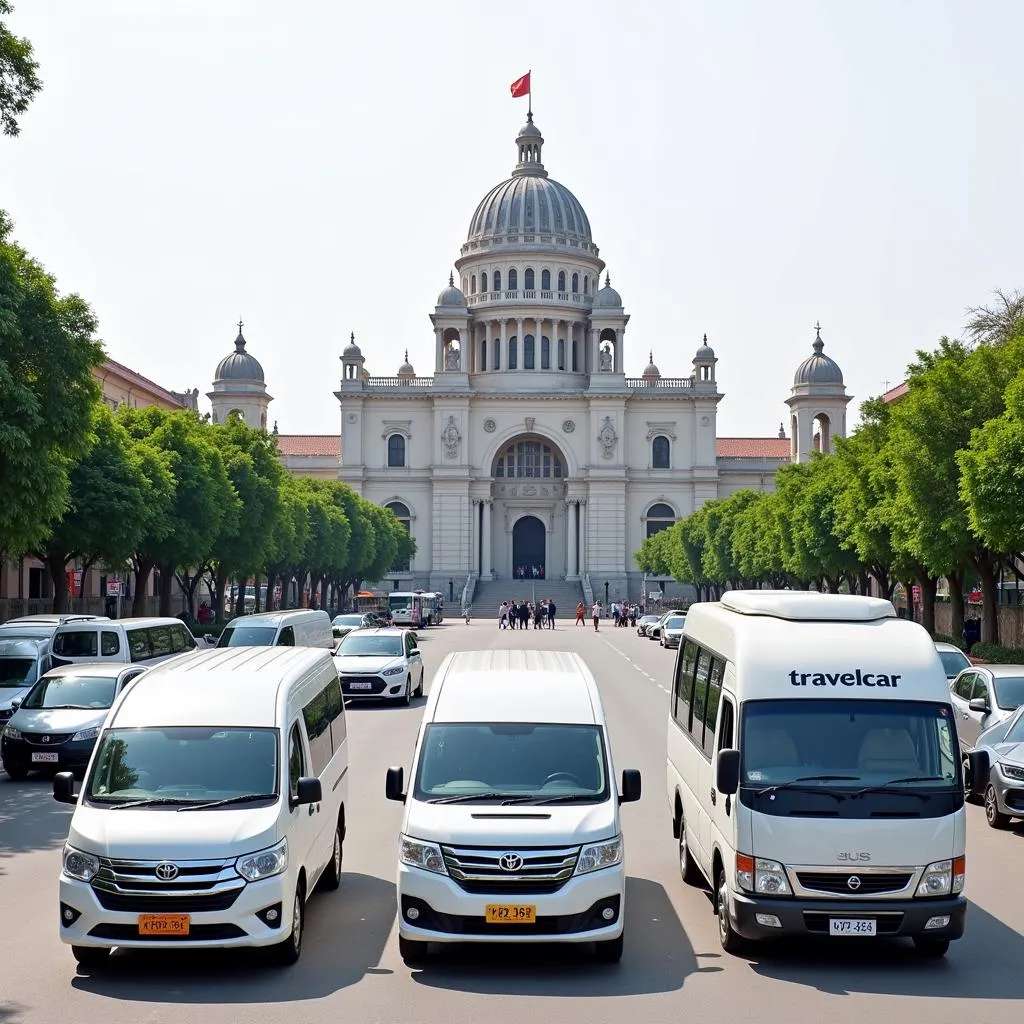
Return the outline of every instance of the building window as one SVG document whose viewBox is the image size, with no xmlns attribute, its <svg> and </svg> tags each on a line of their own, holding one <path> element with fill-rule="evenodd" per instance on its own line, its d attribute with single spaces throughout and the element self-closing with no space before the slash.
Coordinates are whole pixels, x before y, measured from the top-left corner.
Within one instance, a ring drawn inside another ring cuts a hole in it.
<svg viewBox="0 0 1024 1024">
<path fill-rule="evenodd" d="M 493 370 L 500 370 L 500 338 L 495 338 L 492 345 L 493 355 Z"/>
<path fill-rule="evenodd" d="M 659 532 L 674 525 L 676 518 L 674 511 L 668 504 L 662 502 L 653 504 L 648 510 L 645 518 L 646 522 L 646 537 L 650 538 Z"/>
<path fill-rule="evenodd" d="M 510 269 L 508 272 L 508 290 L 515 291 L 518 289 L 518 278 L 516 269 Z"/>
<path fill-rule="evenodd" d="M 501 283 L 501 271 L 495 271 L 493 277 L 493 286 L 495 291 L 500 291 L 502 286 Z"/>
<path fill-rule="evenodd" d="M 573 273 L 572 278 L 572 294 L 579 294 L 579 277 L 578 273 Z"/>
<path fill-rule="evenodd" d="M 558 361 L 558 369 L 564 371 L 566 368 L 566 346 L 564 338 L 560 338 L 557 343 Z"/>
<path fill-rule="evenodd" d="M 670 443 L 668 437 L 659 435 L 653 438 L 652 445 L 652 466 L 656 469 L 666 469 L 670 468 Z"/>
<path fill-rule="evenodd" d="M 584 279 L 584 293 L 585 295 L 589 294 L 589 276 L 585 274 Z"/>
<path fill-rule="evenodd" d="M 486 272 L 482 272 L 480 280 L 481 282 L 481 292 L 487 292 L 488 288 L 488 276 Z"/>
<path fill-rule="evenodd" d="M 541 367 L 544 371 L 550 369 L 550 340 L 546 337 L 541 337 Z"/>
<path fill-rule="evenodd" d="M 517 369 L 517 338 L 514 337 L 508 340 L 508 369 Z"/>
<path fill-rule="evenodd" d="M 544 269 L 541 274 L 541 289 L 544 291 L 550 291 L 551 285 L 550 270 Z"/>
<path fill-rule="evenodd" d="M 411 513 L 409 507 L 401 501 L 393 501 L 383 507 L 391 511 L 399 522 L 407 532 L 411 534 Z M 392 567 L 392 571 L 401 572 L 405 572 L 409 571 L 410 567 L 408 560 L 403 563 Z"/>
<path fill-rule="evenodd" d="M 565 293 L 566 289 L 566 275 L 564 271 L 559 271 L 557 281 L 559 293 Z"/>
<path fill-rule="evenodd" d="M 400 434 L 392 434 L 388 437 L 387 448 L 388 467 L 404 467 L 406 464 L 406 442 L 404 437 Z"/>
<path fill-rule="evenodd" d="M 495 477 L 510 478 L 560 478 L 564 475 L 562 462 L 558 455 L 550 446 L 538 441 L 519 441 L 508 446 L 497 459 L 494 473 Z"/>
<path fill-rule="evenodd" d="M 527 268 L 524 272 L 524 289 L 528 291 L 534 290 L 535 286 L 535 279 L 534 270 L 531 268 Z"/>
<path fill-rule="evenodd" d="M 480 366 L 482 371 L 487 371 L 487 343 L 486 339 L 482 339 L 481 344 L 481 353 Z"/>
<path fill-rule="evenodd" d="M 475 274 L 471 276 L 471 293 L 474 294 L 476 293 L 476 289 L 477 281 Z"/>
<path fill-rule="evenodd" d="M 531 370 L 535 368 L 535 340 L 533 335 L 526 335 L 524 338 L 524 369 Z"/>
</svg>

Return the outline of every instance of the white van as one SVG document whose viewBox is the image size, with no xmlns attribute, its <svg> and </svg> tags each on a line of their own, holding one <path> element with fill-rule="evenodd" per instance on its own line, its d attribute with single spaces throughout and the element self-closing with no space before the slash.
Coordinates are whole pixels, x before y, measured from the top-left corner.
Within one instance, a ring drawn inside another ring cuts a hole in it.
<svg viewBox="0 0 1024 1024">
<path fill-rule="evenodd" d="M 299 609 L 286 611 L 257 613 L 234 618 L 225 627 L 217 643 L 217 647 L 280 646 L 319 647 L 333 650 L 336 643 L 333 633 L 330 617 L 325 610 Z"/>
<path fill-rule="evenodd" d="M 80 795 L 75 799 L 71 773 L 57 775 L 53 794 L 58 801 L 76 803 L 63 856 L 59 888 L 60 936 L 82 965 L 97 966 L 115 946 L 151 948 L 268 946 L 276 962 L 294 964 L 301 952 L 305 901 L 316 885 L 335 890 L 340 882 L 346 819 L 348 752 L 345 714 L 338 676 L 329 652 L 309 648 L 209 650 L 144 672 L 116 701 L 98 739 Z"/>
<path fill-rule="evenodd" d="M 897 618 L 890 602 L 866 597 L 782 591 L 730 591 L 718 602 L 691 606 L 676 663 L 668 726 L 667 757 L 668 797 L 683 879 L 690 884 L 712 883 L 722 946 L 732 953 L 749 940 L 788 936 L 909 936 L 923 956 L 941 956 L 964 929 L 965 835 L 964 786 L 955 721 L 944 669 L 929 635 L 920 625 Z"/>
<path fill-rule="evenodd" d="M 622 773 L 622 796 L 617 792 L 607 726 L 596 683 L 580 656 L 558 651 L 491 650 L 448 654 L 433 681 L 417 741 L 408 795 L 401 766 L 387 770 L 386 797 L 405 803 L 398 870 L 399 951 L 408 964 L 423 959 L 431 942 L 545 942 L 594 943 L 598 958 L 617 962 L 623 951 L 625 877 L 619 804 L 640 799 L 640 773 L 630 769 Z"/>
<path fill-rule="evenodd" d="M 90 662 L 113 663 L 143 663 L 149 666 L 177 655 L 195 651 L 197 646 L 194 636 L 186 625 L 178 618 L 130 617 L 117 620 L 106 619 L 69 622 L 56 628 L 51 644 L 51 659 L 54 666 Z"/>
<path fill-rule="evenodd" d="M 7 721 L 15 712 L 18 705 L 32 687 L 51 667 L 49 641 L 44 638 L 21 638 L 0 634 L 0 723 Z"/>
</svg>

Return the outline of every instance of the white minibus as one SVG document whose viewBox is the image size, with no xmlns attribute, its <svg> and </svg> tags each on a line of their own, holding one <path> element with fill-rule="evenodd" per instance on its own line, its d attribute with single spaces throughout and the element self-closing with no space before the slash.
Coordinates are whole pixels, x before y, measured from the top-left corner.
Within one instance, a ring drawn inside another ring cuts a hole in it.
<svg viewBox="0 0 1024 1024">
<path fill-rule="evenodd" d="M 51 645 L 51 659 L 54 666 L 91 662 L 123 664 L 134 663 L 155 664 L 178 655 L 193 652 L 197 649 L 196 641 L 188 626 L 178 618 L 130 617 L 117 620 L 101 619 L 68 622 L 56 628 Z"/>
<path fill-rule="evenodd" d="M 399 844 L 398 905 L 400 955 L 409 964 L 423 959 L 431 942 L 593 943 L 598 959 L 618 962 L 623 952 L 625 877 L 619 804 L 640 798 L 641 780 L 637 770 L 623 770 L 621 796 L 617 789 L 605 716 L 594 678 L 579 655 L 557 651 L 488 650 L 448 654 L 432 683 L 416 746 L 408 794 L 402 766 L 387 770 L 386 797 L 405 804 Z"/>
<path fill-rule="evenodd" d="M 712 885 L 722 947 L 734 953 L 747 941 L 788 936 L 909 936 L 922 956 L 941 956 L 964 929 L 965 835 L 964 779 L 947 679 L 933 642 L 921 625 L 897 618 L 891 602 L 874 598 L 806 592 L 730 591 L 718 602 L 692 605 L 676 660 L 667 739 L 668 799 L 684 882 Z"/>
<path fill-rule="evenodd" d="M 217 643 L 217 647 L 278 646 L 320 647 L 333 650 L 336 643 L 333 633 L 330 617 L 326 611 L 310 609 L 291 610 L 250 614 L 234 618 L 225 627 Z"/>
<path fill-rule="evenodd" d="M 346 823 L 348 752 L 345 711 L 338 676 L 329 650 L 257 647 L 207 651 L 158 666 L 138 677 L 115 702 L 100 733 L 78 798 L 70 772 L 55 776 L 54 798 L 76 804 L 63 854 L 59 886 L 59 933 L 81 965 L 101 965 L 112 948 L 266 947 L 278 963 L 293 964 L 301 954 L 305 901 L 316 885 L 335 890 L 340 882 Z"/>
</svg>

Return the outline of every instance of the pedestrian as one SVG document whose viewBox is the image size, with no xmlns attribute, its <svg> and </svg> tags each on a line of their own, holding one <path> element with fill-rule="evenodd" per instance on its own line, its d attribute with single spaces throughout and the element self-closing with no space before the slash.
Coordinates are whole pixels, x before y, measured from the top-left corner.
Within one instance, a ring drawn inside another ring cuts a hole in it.
<svg viewBox="0 0 1024 1024">
<path fill-rule="evenodd" d="M 599 624 L 602 612 L 602 605 L 600 601 L 598 601 L 593 604 L 592 613 L 593 623 L 595 631 L 599 631 Z"/>
<path fill-rule="evenodd" d="M 555 629 L 555 623 L 556 605 L 550 598 L 547 602 L 547 613 L 548 625 L 550 629 Z"/>
<path fill-rule="evenodd" d="M 578 604 L 576 610 L 576 616 L 575 625 L 585 625 L 585 611 L 586 611 L 584 602 L 581 600 Z"/>
</svg>

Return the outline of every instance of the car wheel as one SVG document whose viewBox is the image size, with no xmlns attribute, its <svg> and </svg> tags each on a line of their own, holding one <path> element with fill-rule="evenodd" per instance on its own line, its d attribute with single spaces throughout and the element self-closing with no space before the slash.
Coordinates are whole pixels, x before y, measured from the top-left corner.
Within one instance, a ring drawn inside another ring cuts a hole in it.
<svg viewBox="0 0 1024 1024">
<path fill-rule="evenodd" d="M 415 694 L 416 697 L 421 698 L 424 696 L 424 680 L 425 672 L 421 669 L 418 685 Z"/>
<path fill-rule="evenodd" d="M 929 938 L 918 936 L 914 936 L 913 941 L 917 955 L 926 958 L 940 958 L 946 955 L 949 945 L 949 940 Z"/>
<path fill-rule="evenodd" d="M 594 947 L 595 958 L 599 961 L 605 963 L 617 963 L 621 960 L 624 949 L 624 932 L 614 939 L 595 942 Z"/>
<path fill-rule="evenodd" d="M 408 939 L 399 935 L 399 951 L 402 958 L 407 966 L 413 966 L 422 962 L 427 958 L 428 952 L 428 943 L 424 941 Z"/>
<path fill-rule="evenodd" d="M 691 886 L 698 886 L 702 884 L 702 875 L 690 851 L 686 837 L 685 820 L 681 818 L 679 825 L 679 861 L 681 877 L 684 883 Z"/>
<path fill-rule="evenodd" d="M 732 928 L 728 907 L 728 893 L 724 869 L 720 867 L 716 876 L 715 889 L 716 910 L 718 919 L 720 943 L 724 951 L 731 954 L 739 954 L 743 947 L 742 937 Z"/>
<path fill-rule="evenodd" d="M 106 964 L 112 950 L 107 947 L 97 947 L 72 945 L 71 952 L 78 964 L 86 968 L 99 968 Z"/>
<path fill-rule="evenodd" d="M 290 966 L 295 964 L 301 956 L 304 925 L 304 900 L 301 886 L 297 884 L 294 898 L 293 911 L 293 920 L 291 932 L 285 940 L 271 947 L 272 960 L 280 966 Z"/>
<path fill-rule="evenodd" d="M 990 783 L 986 788 L 984 796 L 984 805 L 986 821 L 990 827 L 997 829 L 1004 829 L 1008 827 L 1011 821 L 1010 817 L 999 810 L 997 795 L 994 786 Z"/>
<path fill-rule="evenodd" d="M 341 883 L 342 877 L 343 848 L 340 822 L 335 828 L 333 847 L 331 859 L 320 879 L 319 887 L 325 891 L 333 891 L 338 889 Z"/>
<path fill-rule="evenodd" d="M 402 700 L 403 705 L 407 707 L 411 704 L 412 690 L 411 674 L 407 678 L 406 685 Z"/>
<path fill-rule="evenodd" d="M 22 781 L 28 778 L 29 772 L 28 768 L 22 765 L 3 759 L 3 767 L 10 780 L 15 781 Z M 81 947 L 92 949 L 93 947 Z"/>
</svg>

